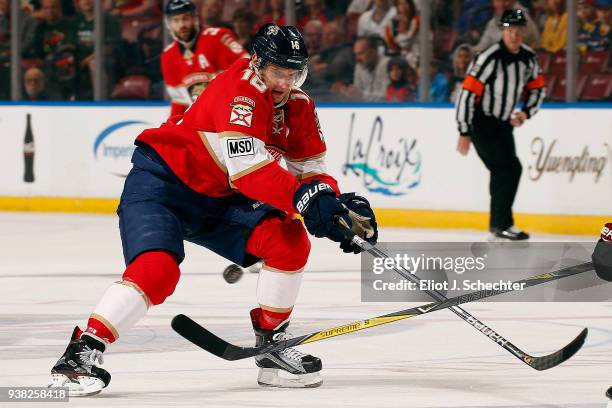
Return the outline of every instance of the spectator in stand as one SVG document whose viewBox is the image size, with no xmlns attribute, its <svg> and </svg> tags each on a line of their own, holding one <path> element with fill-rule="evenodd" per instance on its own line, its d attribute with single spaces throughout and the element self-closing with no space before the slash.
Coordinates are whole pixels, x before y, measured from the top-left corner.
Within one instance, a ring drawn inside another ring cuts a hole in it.
<svg viewBox="0 0 612 408">
<path fill-rule="evenodd" d="M 10 34 L 10 4 L 9 0 L 0 0 L 0 36 L 6 35 Z"/>
<path fill-rule="evenodd" d="M 72 35 L 75 40 L 76 50 L 75 54 L 77 70 L 76 77 L 76 98 L 82 100 L 89 100 L 93 99 L 93 82 L 95 65 L 94 52 L 94 0 L 77 0 L 76 5 L 79 12 L 72 22 Z M 112 75 L 114 63 L 113 52 L 120 44 L 121 40 L 121 34 L 120 25 L 117 17 L 105 12 L 104 15 L 104 35 L 105 71 L 107 79 L 107 84 L 114 84 L 114 78 Z"/>
<path fill-rule="evenodd" d="M 273 23 L 279 25 L 279 26 L 286 25 L 286 20 L 284 14 L 285 4 L 285 0 L 267 0 L 266 8 L 266 12 L 261 19 L 259 26 L 263 25 L 267 23 Z"/>
<path fill-rule="evenodd" d="M 34 45 L 32 50 L 26 50 L 26 57 L 41 59 L 45 74 L 48 79 L 49 87 L 54 93 L 59 93 L 63 99 L 74 99 L 75 62 L 74 57 L 75 45 L 70 21 L 62 16 L 59 0 L 42 0 L 42 8 L 44 19 L 36 28 L 34 39 Z"/>
<path fill-rule="evenodd" d="M 263 16 L 265 1 L 263 0 L 225 0 L 223 4 L 223 10 L 221 19 L 224 21 L 233 21 L 234 13 L 238 10 L 247 10 L 249 11 L 259 18 L 262 14 Z M 251 29 L 255 30 L 259 27 L 254 27 Z"/>
<path fill-rule="evenodd" d="M 455 30 L 458 35 L 458 39 L 467 42 L 471 45 L 477 44 L 486 25 L 492 16 L 491 0 L 466 0 L 462 2 L 460 11 L 455 26 Z"/>
<path fill-rule="evenodd" d="M 11 17 L 11 0 L 0 0 L 0 71 L 6 63 L 6 69 L 10 70 L 10 59 L 11 45 L 10 41 L 11 27 L 10 23 Z M 20 45 L 22 50 L 28 50 L 31 54 L 31 49 L 33 45 L 35 31 L 38 24 L 37 20 L 26 13 L 26 9 L 22 8 L 19 11 L 21 20 L 20 39 Z M 6 87 L 0 87 L 0 94 L 4 95 L 5 89 L 8 93 L 8 81 Z M 28 8 L 27 10 L 32 10 Z"/>
<path fill-rule="evenodd" d="M 449 98 L 450 102 L 455 103 L 463 88 L 463 84 L 469 64 L 473 57 L 473 52 L 470 45 L 465 43 L 458 46 L 453 53 L 452 59 L 453 65 L 453 74 L 451 86 L 451 90 Z"/>
<path fill-rule="evenodd" d="M 385 28 L 384 38 L 387 48 L 387 55 L 402 55 L 409 61 L 412 67 L 416 66 L 418 59 L 419 51 L 418 44 L 419 17 L 413 0 L 396 0 L 395 3 L 397 14 Z"/>
<path fill-rule="evenodd" d="M 306 12 L 298 21 L 297 25 L 299 30 L 302 31 L 305 29 L 307 23 L 311 21 L 318 21 L 324 24 L 331 20 L 331 16 L 327 15 L 325 7 L 323 0 L 306 0 Z M 310 53 L 310 47 L 309 50 Z"/>
<path fill-rule="evenodd" d="M 352 0 L 349 5 L 346 12 L 348 14 L 361 14 L 367 11 L 371 6 L 373 2 L 373 0 Z"/>
<path fill-rule="evenodd" d="M 356 63 L 354 75 L 353 85 L 343 89 L 342 94 L 351 99 L 359 99 L 365 101 L 384 101 L 389 83 L 389 78 L 387 72 L 389 57 L 381 57 L 378 52 L 378 38 L 373 36 L 359 37 L 355 42 L 353 47 Z"/>
<path fill-rule="evenodd" d="M 323 46 L 320 52 L 309 57 L 309 73 L 304 88 L 311 95 L 317 95 L 317 99 L 322 100 L 334 100 L 333 90 L 340 89 L 353 82 L 354 59 L 351 45 L 345 41 L 344 32 L 337 21 L 332 21 L 323 26 Z"/>
<path fill-rule="evenodd" d="M 303 33 L 305 42 L 308 48 L 309 58 L 316 56 L 320 51 L 322 45 L 322 41 L 323 33 L 324 26 L 322 22 L 318 20 L 309 20 L 306 24 L 302 30 L 299 30 Z"/>
<path fill-rule="evenodd" d="M 10 0 L 0 0 L 0 50 L 2 50 L 5 46 L 10 47 L 11 11 L 10 4 Z"/>
<path fill-rule="evenodd" d="M 348 12 L 347 10 L 352 0 L 325 0 L 326 13 L 330 14 L 334 19 L 344 17 Z"/>
<path fill-rule="evenodd" d="M 10 99 L 10 56 L 11 51 L 10 46 L 10 5 L 9 0 L 0 0 L 0 100 L 6 99 Z"/>
<path fill-rule="evenodd" d="M 598 18 L 594 0 L 580 0 L 578 6 L 579 29 L 578 32 L 578 47 L 581 52 L 592 51 L 604 51 L 610 49 L 610 34 L 609 27 L 601 21 Z"/>
<path fill-rule="evenodd" d="M 416 94 L 415 79 L 416 75 L 405 59 L 401 57 L 394 57 L 389 60 L 387 69 L 389 80 L 389 84 L 386 91 L 386 96 L 385 100 L 388 102 L 401 102 L 414 101 Z"/>
<path fill-rule="evenodd" d="M 20 32 L 20 45 L 22 50 L 31 50 L 33 46 L 35 33 L 39 20 L 43 20 L 43 14 L 40 3 L 36 0 L 36 17 L 34 14 L 34 5 L 30 3 L 22 1 L 19 14 L 21 19 L 20 23 L 21 27 Z M 9 29 L 10 25 L 10 10 L 11 0 L 4 0 L 0 0 L 0 4 L 4 1 L 6 2 L 6 28 Z M 0 28 L 0 32 L 2 32 L 2 28 Z M 0 37 L 0 45 L 2 41 Z M 9 42 L 6 46 L 10 46 Z M 0 21 L 3 19 L 0 16 Z"/>
<path fill-rule="evenodd" d="M 441 64 L 439 60 L 433 59 L 431 62 L 431 73 L 430 96 L 431 102 L 444 102 L 448 101 L 449 93 L 449 80 L 445 74 L 440 68 Z"/>
<path fill-rule="evenodd" d="M 200 15 L 202 20 L 203 26 L 224 27 L 233 30 L 232 23 L 222 20 L 223 8 L 223 4 L 221 0 L 204 0 L 202 6 Z"/>
<path fill-rule="evenodd" d="M 567 21 L 568 15 L 566 11 L 566 0 L 547 0 L 548 15 L 545 21 L 541 39 L 541 48 L 551 53 L 555 53 L 565 48 L 567 40 Z"/>
<path fill-rule="evenodd" d="M 501 30 L 499 22 L 502 15 L 506 10 L 519 9 L 523 11 L 527 19 L 527 25 L 524 39 L 524 43 L 532 48 L 536 48 L 539 46 L 540 38 L 539 32 L 535 23 L 531 18 L 526 9 L 519 4 L 517 0 L 492 0 L 492 6 L 494 11 L 494 15 L 489 21 L 476 48 L 477 51 L 482 51 L 489 46 L 500 41 L 501 39 Z"/>
<path fill-rule="evenodd" d="M 609 38 L 612 36 L 611 32 L 612 30 L 612 0 L 600 0 L 600 3 L 598 3 L 601 12 L 602 30 Z"/>
<path fill-rule="evenodd" d="M 549 12 L 548 0 L 538 0 L 532 4 L 532 6 L 529 11 L 532 18 L 538 29 L 541 33 L 544 29 L 545 23 L 550 11 Z"/>
<path fill-rule="evenodd" d="M 46 80 L 43 71 L 36 67 L 31 67 L 24 74 L 23 82 L 24 88 L 24 100 L 31 101 L 43 101 L 57 99 L 57 96 L 53 97 L 50 95 L 46 88 Z"/>
<path fill-rule="evenodd" d="M 232 22 L 234 27 L 234 31 L 236 35 L 236 41 L 246 50 L 250 53 L 252 53 L 252 40 L 257 19 L 256 15 L 248 9 L 236 9 L 232 17 Z"/>
<path fill-rule="evenodd" d="M 384 31 L 386 26 L 391 23 L 396 14 L 396 8 L 391 5 L 391 0 L 374 0 L 374 4 L 372 8 L 362 14 L 359 18 L 357 28 L 357 34 L 359 37 L 372 36 L 376 36 L 380 38 L 384 38 Z"/>
</svg>

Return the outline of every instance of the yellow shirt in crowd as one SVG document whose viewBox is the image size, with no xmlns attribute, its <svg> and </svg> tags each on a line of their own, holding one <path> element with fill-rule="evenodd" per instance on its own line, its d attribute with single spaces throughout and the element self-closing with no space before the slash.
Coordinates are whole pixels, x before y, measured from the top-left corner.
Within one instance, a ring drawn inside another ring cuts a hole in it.
<svg viewBox="0 0 612 408">
<path fill-rule="evenodd" d="M 541 47 L 550 52 L 554 53 L 565 48 L 567 39 L 567 20 L 568 16 L 565 12 L 562 16 L 555 16 L 551 15 L 547 17 L 541 37 Z"/>
</svg>

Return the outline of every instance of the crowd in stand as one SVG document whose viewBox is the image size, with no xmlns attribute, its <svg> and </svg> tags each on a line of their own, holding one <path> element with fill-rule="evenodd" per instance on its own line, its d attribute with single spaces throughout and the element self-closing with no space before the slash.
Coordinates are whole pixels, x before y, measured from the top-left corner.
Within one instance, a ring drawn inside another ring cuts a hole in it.
<svg viewBox="0 0 612 408">
<path fill-rule="evenodd" d="M 525 42 L 537 52 L 546 75 L 549 98 L 563 100 L 565 84 L 565 52 L 568 17 L 565 0 L 305 0 L 296 2 L 297 25 L 304 36 L 310 51 L 309 76 L 303 88 L 319 101 L 383 101 L 402 102 L 418 100 L 421 53 L 419 32 L 422 27 L 420 9 L 422 1 L 429 1 L 432 8 L 431 35 L 426 41 L 432 53 L 430 99 L 435 102 L 455 101 L 473 54 L 500 40 L 499 17 L 506 9 L 522 8 L 529 18 Z M 24 99 L 92 100 L 93 94 L 93 18 L 94 0 L 22 0 L 20 40 L 22 57 Z M 105 71 L 108 98 L 163 99 L 163 87 L 158 57 L 163 50 L 161 0 L 103 0 L 104 11 Z M 582 99 L 610 99 L 612 88 L 610 63 L 612 12 L 612 0 L 578 0 L 578 43 L 580 54 L 578 93 Z M 249 51 L 251 38 L 259 25 L 269 22 L 285 25 L 285 0 L 198 0 L 200 21 L 203 25 L 230 27 L 240 43 Z M 10 0 L 0 0 L 0 99 L 10 99 Z M 122 79 L 135 77 L 146 77 L 146 89 L 137 95 L 122 93 Z"/>
</svg>

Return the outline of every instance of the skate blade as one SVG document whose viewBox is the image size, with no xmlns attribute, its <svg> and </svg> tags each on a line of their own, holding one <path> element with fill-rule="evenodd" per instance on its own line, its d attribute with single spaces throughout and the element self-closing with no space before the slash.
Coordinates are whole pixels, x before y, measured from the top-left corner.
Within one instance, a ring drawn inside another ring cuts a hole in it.
<svg viewBox="0 0 612 408">
<path fill-rule="evenodd" d="M 305 374 L 295 375 L 279 369 L 267 368 L 260 368 L 258 378 L 258 385 L 265 387 L 290 388 L 313 388 L 318 387 L 322 384 L 323 380 L 319 372 Z M 280 375 L 282 372 L 283 376 Z"/>
<path fill-rule="evenodd" d="M 68 389 L 68 397 L 79 397 L 97 395 L 105 386 L 103 381 L 97 378 L 89 376 L 83 376 L 75 375 L 74 377 L 70 377 L 64 374 L 56 373 L 52 373 L 51 382 L 46 386 L 49 388 L 53 388 L 64 387 Z"/>
</svg>

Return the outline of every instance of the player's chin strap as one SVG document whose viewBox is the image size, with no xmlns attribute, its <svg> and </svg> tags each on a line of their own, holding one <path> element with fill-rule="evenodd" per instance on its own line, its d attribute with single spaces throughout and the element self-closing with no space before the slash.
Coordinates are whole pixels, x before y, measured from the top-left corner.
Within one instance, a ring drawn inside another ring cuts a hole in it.
<svg viewBox="0 0 612 408">
<path fill-rule="evenodd" d="M 369 217 L 360 215 L 349 209 L 349 214 L 348 214 L 353 226 L 349 227 L 344 219 L 338 216 L 336 222 L 345 228 L 350 230 L 357 236 L 367 240 L 373 236 L 375 232 L 370 222 L 371 218 Z M 348 239 L 353 238 L 349 236 Z"/>
<path fill-rule="evenodd" d="M 290 94 L 290 91 L 283 99 L 282 101 L 277 104 L 274 105 L 275 110 L 276 109 L 279 109 L 283 107 L 285 105 L 289 98 Z"/>
</svg>

